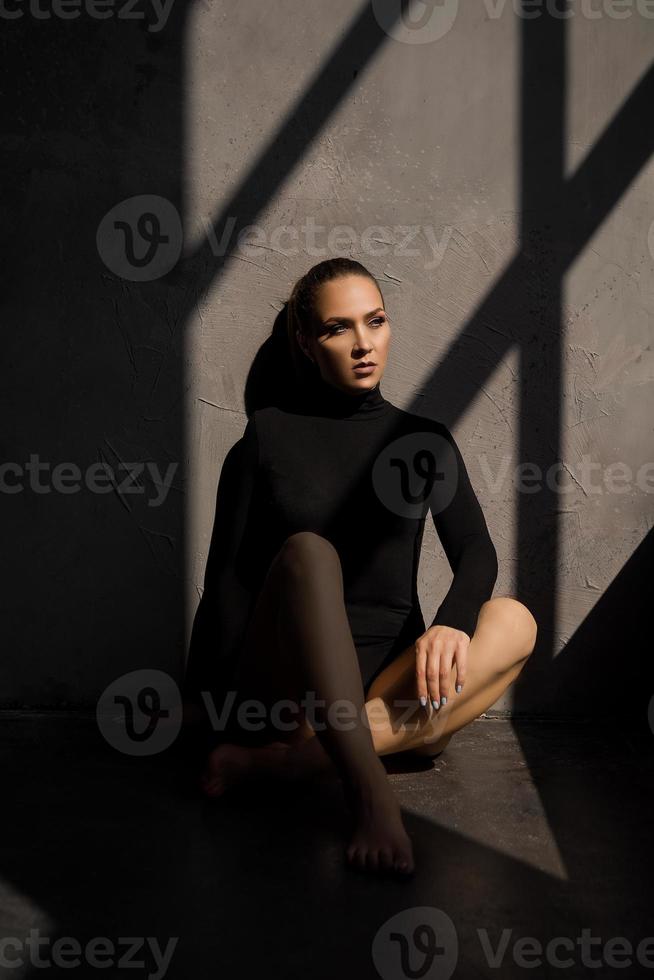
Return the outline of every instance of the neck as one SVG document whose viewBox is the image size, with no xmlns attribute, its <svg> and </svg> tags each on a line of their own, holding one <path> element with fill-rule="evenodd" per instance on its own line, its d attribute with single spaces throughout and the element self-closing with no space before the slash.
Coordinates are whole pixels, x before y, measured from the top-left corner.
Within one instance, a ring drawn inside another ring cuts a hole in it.
<svg viewBox="0 0 654 980">
<path fill-rule="evenodd" d="M 350 391 L 346 391 L 337 387 L 318 376 L 315 380 L 309 394 L 309 411 L 313 414 L 347 420 L 366 420 L 376 418 L 384 414 L 390 406 L 381 392 L 379 381 L 374 387 Z"/>
</svg>

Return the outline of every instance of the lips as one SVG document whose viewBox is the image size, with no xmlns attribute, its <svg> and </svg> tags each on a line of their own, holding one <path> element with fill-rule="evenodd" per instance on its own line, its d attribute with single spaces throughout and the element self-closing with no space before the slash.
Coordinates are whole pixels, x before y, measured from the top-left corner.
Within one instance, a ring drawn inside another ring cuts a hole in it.
<svg viewBox="0 0 654 980">
<path fill-rule="evenodd" d="M 363 362 L 354 366 L 354 370 L 356 370 L 364 368 L 368 368 L 376 366 L 376 362 Z"/>
</svg>

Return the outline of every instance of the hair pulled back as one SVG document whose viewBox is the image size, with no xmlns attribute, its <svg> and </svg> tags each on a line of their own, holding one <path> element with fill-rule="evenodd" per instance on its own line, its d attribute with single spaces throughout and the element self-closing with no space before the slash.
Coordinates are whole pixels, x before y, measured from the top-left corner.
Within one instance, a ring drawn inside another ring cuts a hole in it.
<svg viewBox="0 0 654 980">
<path fill-rule="evenodd" d="M 316 264 L 295 283 L 286 306 L 288 343 L 297 382 L 301 385 L 308 384 L 316 377 L 317 368 L 304 353 L 297 339 L 297 331 L 306 339 L 312 336 L 314 321 L 315 301 L 318 289 L 327 282 L 350 275 L 360 275 L 369 278 L 382 294 L 377 281 L 370 271 L 358 261 L 345 257 L 335 257 Z"/>
</svg>

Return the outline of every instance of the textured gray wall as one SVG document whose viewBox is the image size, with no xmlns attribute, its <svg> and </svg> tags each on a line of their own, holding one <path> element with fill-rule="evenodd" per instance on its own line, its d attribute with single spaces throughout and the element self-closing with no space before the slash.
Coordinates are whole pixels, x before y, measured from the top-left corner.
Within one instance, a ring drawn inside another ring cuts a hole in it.
<svg viewBox="0 0 654 980">
<path fill-rule="evenodd" d="M 174 7 L 160 31 L 145 22 L 79 20 L 35 25 L 26 18 L 8 25 L 30 70 L 21 72 L 18 110 L 8 140 L 19 174 L 3 191 L 15 225 L 4 353 L 20 395 L 5 397 L 5 459 L 26 462 L 31 452 L 50 462 L 139 461 L 174 468 L 172 484 L 159 507 L 153 472 L 144 471 L 144 493 L 18 493 L 4 497 L 13 560 L 3 593 L 2 701 L 6 704 L 91 703 L 121 672 L 157 666 L 179 677 L 204 571 L 220 466 L 246 424 L 244 389 L 250 367 L 293 283 L 312 264 L 332 254 L 350 254 L 367 265 L 380 281 L 394 325 L 394 343 L 382 390 L 392 402 L 452 425 L 500 556 L 496 593 L 518 593 L 540 621 L 539 645 L 516 694 L 516 711 L 556 712 L 595 710 L 612 692 L 607 676 L 616 643 L 635 644 L 634 621 L 644 608 L 643 568 L 651 573 L 651 542 L 632 579 L 590 628 L 621 571 L 652 528 L 654 477 L 652 442 L 654 359 L 652 350 L 654 177 L 642 86 L 654 39 L 654 21 L 634 4 L 629 17 L 617 16 L 610 3 L 571 7 L 572 17 L 520 17 L 511 3 L 441 4 L 423 26 L 401 27 L 395 4 L 285 0 L 268 5 L 248 1 Z M 126 198 L 160 194 L 181 214 L 184 243 L 181 258 L 160 278 L 135 283 L 95 240 L 104 215 Z M 449 568 L 431 525 L 427 524 L 419 586 L 427 615 L 449 586 Z M 524 462 L 541 467 L 543 489 L 519 493 L 512 476 Z M 559 490 L 544 477 L 551 466 L 558 468 Z M 632 633 L 616 625 L 620 613 L 630 617 Z"/>
</svg>

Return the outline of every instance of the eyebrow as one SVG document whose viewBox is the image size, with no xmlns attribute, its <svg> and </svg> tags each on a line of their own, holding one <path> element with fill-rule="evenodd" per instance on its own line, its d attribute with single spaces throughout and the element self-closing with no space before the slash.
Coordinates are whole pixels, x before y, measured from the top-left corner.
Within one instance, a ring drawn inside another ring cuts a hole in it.
<svg viewBox="0 0 654 980">
<path fill-rule="evenodd" d="M 344 316 L 333 316 L 324 321 L 323 322 L 323 326 L 333 321 L 342 322 L 352 322 L 351 318 Z M 378 313 L 385 313 L 385 310 L 381 307 L 379 307 L 374 310 L 364 315 L 366 319 Z"/>
</svg>

